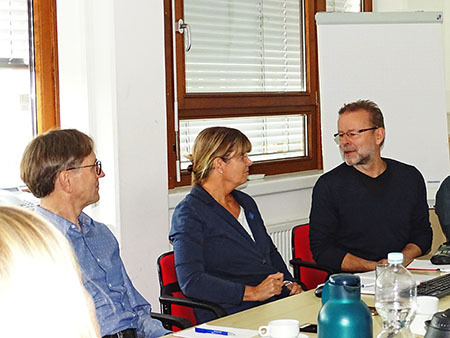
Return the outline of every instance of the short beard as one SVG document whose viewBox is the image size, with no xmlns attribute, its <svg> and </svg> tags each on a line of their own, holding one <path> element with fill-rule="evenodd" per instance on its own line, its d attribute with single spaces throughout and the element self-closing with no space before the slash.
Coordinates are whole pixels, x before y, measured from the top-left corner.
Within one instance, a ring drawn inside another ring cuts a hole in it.
<svg viewBox="0 0 450 338">
<path fill-rule="evenodd" d="M 364 156 L 360 157 L 360 158 L 357 162 L 352 164 L 348 163 L 348 161 L 345 156 L 344 152 L 341 148 L 341 156 L 344 161 L 348 166 L 363 165 L 368 163 L 369 162 L 371 158 L 370 154 L 368 154 Z"/>
</svg>

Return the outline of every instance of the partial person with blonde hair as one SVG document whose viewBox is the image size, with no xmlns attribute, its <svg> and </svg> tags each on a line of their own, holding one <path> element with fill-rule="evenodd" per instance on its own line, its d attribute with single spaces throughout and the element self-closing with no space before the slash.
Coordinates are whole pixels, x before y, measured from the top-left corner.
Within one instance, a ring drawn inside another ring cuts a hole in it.
<svg viewBox="0 0 450 338">
<path fill-rule="evenodd" d="M 84 338 L 101 337 L 96 318 L 94 306 L 91 298 L 82 285 L 80 270 L 72 249 L 66 238 L 55 228 L 38 215 L 22 208 L 0 206 L 0 303 L 1 337 Z"/>
<path fill-rule="evenodd" d="M 247 137 L 237 129 L 222 127 L 212 127 L 204 130 L 197 136 L 190 159 L 192 163 L 192 190 L 178 205 L 174 211 L 169 238 L 174 246 L 176 272 L 181 289 L 186 296 L 208 301 L 221 305 L 228 314 L 240 311 L 290 295 L 300 293 L 302 289 L 293 278 L 267 232 L 255 201 L 248 195 L 235 189 L 246 182 L 252 162 L 247 155 L 251 150 L 251 144 Z M 208 311 L 195 309 L 198 322 L 204 322 L 213 318 Z"/>
</svg>

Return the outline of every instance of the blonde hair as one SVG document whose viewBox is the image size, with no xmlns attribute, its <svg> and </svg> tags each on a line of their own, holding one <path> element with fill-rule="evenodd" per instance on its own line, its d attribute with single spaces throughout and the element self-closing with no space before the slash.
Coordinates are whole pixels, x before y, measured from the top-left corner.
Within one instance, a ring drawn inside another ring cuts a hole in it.
<svg viewBox="0 0 450 338">
<path fill-rule="evenodd" d="M 214 159 L 220 157 L 226 162 L 230 159 L 232 153 L 239 156 L 250 152 L 252 147 L 251 143 L 245 135 L 237 129 L 225 127 L 212 127 L 202 130 L 195 139 L 192 154 L 187 157 L 192 163 L 192 167 L 190 169 L 192 172 L 192 184 L 201 184 L 209 177 L 213 164 Z"/>
<path fill-rule="evenodd" d="M 52 225 L 48 223 L 38 215 L 22 208 L 0 206 L 0 317 L 3 323 L 1 330 L 4 337 L 87 338 L 100 337 L 93 301 L 82 284 L 80 270 L 72 249 L 66 238 Z"/>
</svg>

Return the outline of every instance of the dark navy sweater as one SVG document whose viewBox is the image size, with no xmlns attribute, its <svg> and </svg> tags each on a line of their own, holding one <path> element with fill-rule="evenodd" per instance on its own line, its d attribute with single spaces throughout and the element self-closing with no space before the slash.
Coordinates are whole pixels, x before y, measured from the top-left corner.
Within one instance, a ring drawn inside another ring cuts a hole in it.
<svg viewBox="0 0 450 338">
<path fill-rule="evenodd" d="M 352 166 L 348 166 L 344 163 L 321 176 L 313 189 L 312 206 L 310 216 L 310 244 L 314 259 L 319 263 L 330 267 L 338 271 L 341 267 L 342 260 L 347 253 L 372 261 L 377 261 L 386 257 L 389 252 L 400 251 L 409 243 L 414 243 L 422 250 L 422 254 L 426 253 L 430 248 L 432 240 L 432 230 L 430 226 L 425 184 L 422 175 L 415 167 L 390 159 L 383 159 L 387 164 L 386 170 L 376 178 L 372 178 L 360 172 Z"/>
</svg>

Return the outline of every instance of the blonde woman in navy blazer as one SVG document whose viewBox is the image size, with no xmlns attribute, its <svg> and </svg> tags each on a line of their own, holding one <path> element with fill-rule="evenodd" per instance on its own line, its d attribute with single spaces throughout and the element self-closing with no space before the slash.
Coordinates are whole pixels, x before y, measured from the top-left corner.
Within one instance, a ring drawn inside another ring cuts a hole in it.
<svg viewBox="0 0 450 338">
<path fill-rule="evenodd" d="M 301 293 L 302 289 L 293 278 L 268 234 L 256 204 L 250 196 L 235 189 L 240 185 L 246 182 L 252 162 L 247 155 L 252 145 L 245 135 L 235 129 L 223 127 L 213 127 L 203 130 L 196 138 L 190 160 L 192 161 L 192 190 L 175 209 L 172 220 L 172 226 L 169 237 L 174 247 L 176 272 L 181 289 L 186 296 L 209 301 L 219 304 L 230 314 L 290 295 Z M 199 323 L 213 319 L 212 314 L 206 311 L 196 310 L 196 315 Z"/>
</svg>

